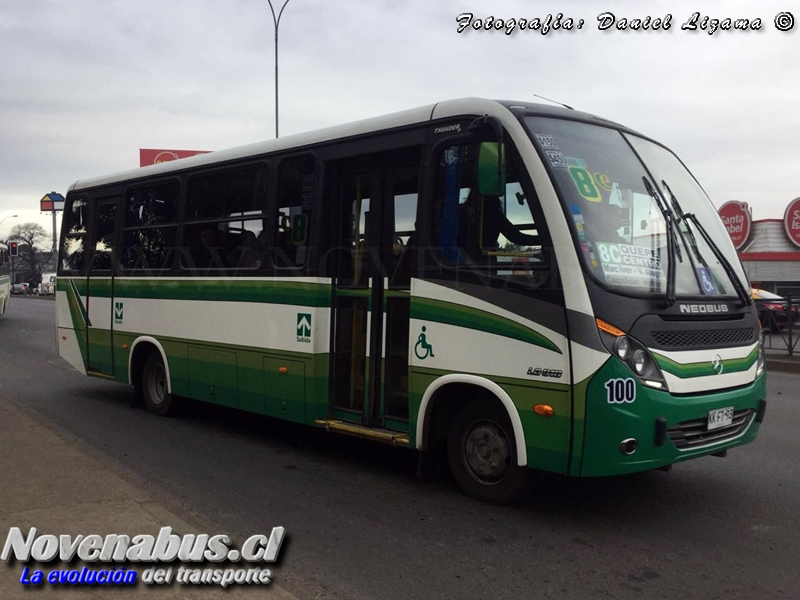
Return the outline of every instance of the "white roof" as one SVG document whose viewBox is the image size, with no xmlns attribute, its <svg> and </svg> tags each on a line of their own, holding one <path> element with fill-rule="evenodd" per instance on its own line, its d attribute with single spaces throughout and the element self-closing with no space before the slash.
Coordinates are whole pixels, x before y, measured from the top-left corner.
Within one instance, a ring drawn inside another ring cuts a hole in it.
<svg viewBox="0 0 800 600">
<path fill-rule="evenodd" d="M 465 98 L 442 102 L 413 109 L 280 138 L 194 156 L 90 179 L 80 180 L 71 185 L 69 191 L 104 185 L 136 178 L 160 174 L 273 152 L 287 149 L 298 148 L 320 142 L 348 137 L 415 124 L 431 120 L 466 114 L 493 114 L 504 113 L 510 117 L 509 110 L 497 101 L 478 98 Z"/>
</svg>

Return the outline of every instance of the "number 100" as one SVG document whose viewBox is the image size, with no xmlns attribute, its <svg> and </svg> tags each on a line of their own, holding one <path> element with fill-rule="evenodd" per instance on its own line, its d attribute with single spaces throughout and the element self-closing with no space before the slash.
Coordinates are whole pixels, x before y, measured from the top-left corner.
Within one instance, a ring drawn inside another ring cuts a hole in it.
<svg viewBox="0 0 800 600">
<path fill-rule="evenodd" d="M 612 404 L 617 403 L 633 403 L 636 398 L 636 388 L 634 379 L 629 378 L 623 379 L 611 379 L 604 384 L 607 391 L 607 402 Z"/>
</svg>

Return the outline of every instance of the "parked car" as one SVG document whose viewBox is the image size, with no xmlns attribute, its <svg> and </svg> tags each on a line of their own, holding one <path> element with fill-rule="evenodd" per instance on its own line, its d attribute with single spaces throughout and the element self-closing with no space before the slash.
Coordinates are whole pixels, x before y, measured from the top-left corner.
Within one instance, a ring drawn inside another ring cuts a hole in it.
<svg viewBox="0 0 800 600">
<path fill-rule="evenodd" d="M 800 313 L 798 313 L 797 306 L 793 305 L 790 310 L 787 302 L 783 297 L 767 291 L 758 289 L 752 289 L 752 296 L 757 308 L 762 328 L 769 331 L 776 332 L 786 326 L 789 321 L 789 315 L 791 315 L 791 321 L 794 325 L 800 318 Z"/>
<path fill-rule="evenodd" d="M 12 285 L 12 294 L 26 294 L 28 289 L 28 283 L 17 283 Z"/>
<path fill-rule="evenodd" d="M 46 273 L 42 275 L 41 280 L 38 286 L 38 291 L 39 295 L 55 295 L 56 273 Z"/>
</svg>

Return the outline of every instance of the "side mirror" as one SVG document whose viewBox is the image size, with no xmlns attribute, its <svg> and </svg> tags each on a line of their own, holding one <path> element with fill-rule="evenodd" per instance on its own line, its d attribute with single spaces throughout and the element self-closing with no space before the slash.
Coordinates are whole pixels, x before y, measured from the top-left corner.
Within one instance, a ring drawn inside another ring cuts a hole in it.
<svg viewBox="0 0 800 600">
<path fill-rule="evenodd" d="M 486 196 L 503 196 L 505 193 L 505 159 L 504 144 L 495 142 L 485 142 L 480 145 L 478 160 L 478 186 L 480 194 Z"/>
</svg>

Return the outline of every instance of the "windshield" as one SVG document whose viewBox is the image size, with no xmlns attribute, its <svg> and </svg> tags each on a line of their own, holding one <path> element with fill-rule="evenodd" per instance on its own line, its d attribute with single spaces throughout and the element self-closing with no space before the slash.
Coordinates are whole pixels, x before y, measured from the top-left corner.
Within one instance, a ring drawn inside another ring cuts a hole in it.
<svg viewBox="0 0 800 600">
<path fill-rule="evenodd" d="M 666 294 L 670 260 L 674 268 L 674 294 L 683 296 L 712 295 L 736 295 L 736 288 L 696 225 L 681 217 L 683 213 L 693 213 L 742 282 L 746 280 L 734 248 L 710 201 L 692 176 L 671 152 L 649 141 L 609 128 L 560 119 L 526 117 L 524 122 L 551 169 L 557 190 L 570 218 L 570 225 L 575 231 L 583 261 L 592 275 L 607 287 L 630 293 L 662 295 Z M 672 220 L 672 252 L 670 257 L 667 226 L 668 219 Z"/>
</svg>

